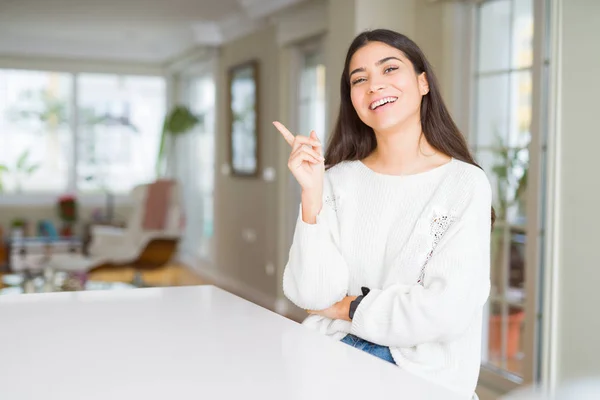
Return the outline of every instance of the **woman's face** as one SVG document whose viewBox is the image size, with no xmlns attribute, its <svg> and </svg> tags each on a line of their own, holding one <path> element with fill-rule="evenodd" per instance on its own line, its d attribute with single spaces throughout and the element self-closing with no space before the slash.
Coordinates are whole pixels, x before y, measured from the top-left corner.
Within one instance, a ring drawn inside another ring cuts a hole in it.
<svg viewBox="0 0 600 400">
<path fill-rule="evenodd" d="M 392 129 L 401 128 L 407 121 L 416 116 L 418 121 L 422 97 L 430 90 L 424 73 L 417 76 L 412 64 L 400 50 L 381 42 L 370 42 L 355 52 L 350 61 L 349 72 L 350 70 L 351 101 L 360 119 L 376 132 L 380 132 Z"/>
</svg>

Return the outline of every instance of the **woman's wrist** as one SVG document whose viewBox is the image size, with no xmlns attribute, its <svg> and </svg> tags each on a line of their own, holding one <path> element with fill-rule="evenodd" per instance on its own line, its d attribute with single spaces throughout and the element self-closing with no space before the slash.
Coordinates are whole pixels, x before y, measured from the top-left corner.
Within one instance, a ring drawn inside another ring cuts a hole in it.
<svg viewBox="0 0 600 400">
<path fill-rule="evenodd" d="M 316 216 L 320 213 L 322 206 L 322 195 L 321 191 L 302 191 L 302 219 L 305 223 L 312 224 L 316 224 Z"/>
<path fill-rule="evenodd" d="M 353 320 L 356 310 L 364 298 L 370 291 L 370 289 L 366 287 L 361 287 L 362 295 L 361 295 L 357 297 L 350 303 L 348 316 L 350 320 Z"/>
</svg>

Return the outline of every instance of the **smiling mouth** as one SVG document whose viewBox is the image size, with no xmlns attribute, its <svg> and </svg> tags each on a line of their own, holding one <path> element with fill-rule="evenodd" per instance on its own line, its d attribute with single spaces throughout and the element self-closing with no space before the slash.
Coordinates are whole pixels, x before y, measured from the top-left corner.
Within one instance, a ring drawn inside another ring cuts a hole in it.
<svg viewBox="0 0 600 400">
<path fill-rule="evenodd" d="M 382 106 L 387 104 L 394 103 L 397 99 L 397 97 L 385 97 L 385 98 L 375 101 L 369 105 L 370 110 L 374 110 Z"/>
</svg>

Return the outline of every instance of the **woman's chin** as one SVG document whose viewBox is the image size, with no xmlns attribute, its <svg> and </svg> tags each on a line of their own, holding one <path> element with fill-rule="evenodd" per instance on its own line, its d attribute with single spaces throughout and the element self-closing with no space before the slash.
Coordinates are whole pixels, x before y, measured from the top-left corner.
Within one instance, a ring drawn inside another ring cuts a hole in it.
<svg viewBox="0 0 600 400">
<path fill-rule="evenodd" d="M 402 121 L 398 121 L 397 119 L 392 119 L 394 120 L 389 119 L 391 120 L 370 121 L 373 123 L 369 126 L 376 132 L 382 132 L 391 131 L 395 130 L 402 125 Z"/>
</svg>

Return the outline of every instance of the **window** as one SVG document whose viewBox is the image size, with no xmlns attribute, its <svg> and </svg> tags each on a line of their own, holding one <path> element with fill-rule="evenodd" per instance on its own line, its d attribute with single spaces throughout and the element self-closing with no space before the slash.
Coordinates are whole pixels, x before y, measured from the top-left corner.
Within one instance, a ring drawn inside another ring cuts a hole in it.
<svg viewBox="0 0 600 400">
<path fill-rule="evenodd" d="M 497 220 L 492 236 L 492 287 L 484 331 L 484 347 L 481 360 L 484 366 L 517 382 L 528 373 L 524 370 L 527 357 L 533 357 L 534 349 L 524 346 L 524 331 L 527 319 L 526 314 L 536 312 L 525 307 L 527 296 L 532 294 L 526 292 L 526 279 L 535 279 L 526 275 L 526 246 L 540 246 L 539 229 L 528 220 L 528 214 L 537 210 L 526 210 L 525 203 L 528 188 L 533 97 L 532 81 L 533 67 L 533 44 L 534 24 L 532 0 L 495 0 L 484 2 L 477 6 L 478 41 L 475 71 L 475 94 L 473 132 L 470 139 L 477 159 L 489 176 L 492 186 Z"/>
<path fill-rule="evenodd" d="M 77 146 L 76 185 L 80 192 L 102 191 L 106 189 L 118 193 L 128 193 L 137 183 L 151 181 L 155 176 L 155 164 L 158 151 L 162 125 L 165 114 L 165 80 L 159 77 L 80 74 L 77 80 L 78 115 Z"/>
<path fill-rule="evenodd" d="M 134 185 L 154 179 L 154 168 L 165 110 L 166 95 L 165 80 L 161 77 L 88 74 L 15 70 L 0 70 L 0 188 L 6 193 L 58 194 L 67 191 L 89 193 L 109 191 L 121 194 L 127 194 Z"/>
<path fill-rule="evenodd" d="M 290 125 L 292 131 L 298 134 L 308 135 L 313 129 L 323 144 L 323 152 L 325 152 L 328 135 L 325 117 L 326 112 L 325 99 L 325 71 L 324 56 L 321 41 L 311 41 L 294 46 L 291 50 L 293 67 L 291 94 L 291 113 L 295 122 Z M 298 217 L 298 206 L 301 201 L 301 187 L 288 171 L 288 189 L 289 199 L 287 203 L 292 204 L 287 214 L 288 248 L 291 244 L 295 225 Z"/>
<path fill-rule="evenodd" d="M 299 134 L 307 135 L 314 129 L 322 143 L 326 143 L 327 132 L 325 130 L 325 67 L 323 59 L 323 55 L 320 48 L 314 46 L 303 50 L 301 53 L 301 68 L 298 87 L 299 115 Z"/>
<path fill-rule="evenodd" d="M 185 183 L 182 187 L 184 209 L 186 221 L 185 230 L 180 248 L 183 257 L 190 260 L 191 264 L 210 262 L 214 261 L 214 204 L 215 168 L 215 105 L 216 91 L 214 79 L 212 62 L 198 62 L 190 65 L 179 75 L 175 77 L 179 90 L 179 102 L 187 106 L 193 114 L 198 116 L 200 121 L 192 130 L 184 135 L 179 135 L 175 138 L 174 147 L 176 156 L 172 161 L 172 173 L 180 181 Z"/>
<path fill-rule="evenodd" d="M 197 186 L 198 195 L 195 199 L 200 199 L 200 206 L 195 206 L 199 221 L 193 229 L 198 230 L 193 237 L 199 238 L 200 244 L 198 248 L 199 256 L 205 259 L 211 259 L 214 230 L 214 211 L 213 202 L 214 198 L 215 158 L 215 136 L 214 105 L 216 95 L 214 81 L 210 75 L 203 77 L 195 77 L 190 80 L 189 95 L 188 99 L 191 111 L 196 115 L 202 116 L 204 122 L 199 125 L 195 134 L 195 142 L 192 148 L 194 158 L 197 162 L 193 164 L 196 171 L 194 181 Z"/>
<path fill-rule="evenodd" d="M 0 192 L 7 193 L 32 192 L 62 192 L 68 189 L 69 174 L 73 141 L 70 126 L 72 111 L 73 76 L 64 73 L 14 70 L 0 70 Z"/>
</svg>

